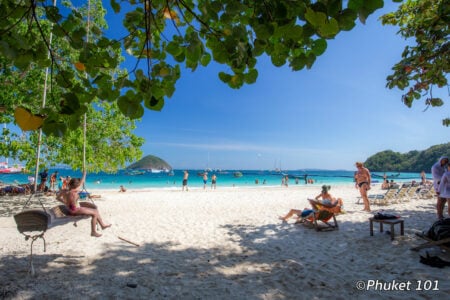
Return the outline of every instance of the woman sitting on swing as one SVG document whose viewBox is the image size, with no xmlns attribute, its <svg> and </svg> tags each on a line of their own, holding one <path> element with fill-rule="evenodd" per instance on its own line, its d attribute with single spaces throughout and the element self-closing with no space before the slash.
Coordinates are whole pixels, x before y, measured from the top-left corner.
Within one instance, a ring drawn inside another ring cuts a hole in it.
<svg viewBox="0 0 450 300">
<path fill-rule="evenodd" d="M 79 198 L 79 194 L 80 188 L 84 185 L 86 177 L 86 170 L 84 170 L 82 178 L 73 178 L 69 181 L 67 190 L 62 190 L 58 192 L 57 196 L 57 200 L 64 203 L 69 210 L 71 215 L 77 216 L 78 215 L 86 215 L 91 216 L 91 236 L 98 237 L 102 235 L 96 231 L 96 227 L 97 221 L 103 230 L 111 226 L 111 224 L 105 224 L 102 219 L 97 209 L 95 208 L 84 207 L 80 206 L 78 202 Z"/>
</svg>

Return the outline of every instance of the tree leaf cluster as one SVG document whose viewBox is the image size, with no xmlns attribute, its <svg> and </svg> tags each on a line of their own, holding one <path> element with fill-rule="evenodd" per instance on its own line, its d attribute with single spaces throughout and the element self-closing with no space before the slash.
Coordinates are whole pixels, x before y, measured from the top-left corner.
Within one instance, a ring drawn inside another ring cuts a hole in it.
<svg viewBox="0 0 450 300">
<path fill-rule="evenodd" d="M 431 166 L 438 161 L 441 156 L 446 156 L 450 157 L 450 143 L 435 145 L 423 151 L 413 150 L 406 153 L 401 153 L 390 150 L 386 150 L 375 154 L 369 157 L 365 162 L 365 166 L 372 171 L 377 172 L 413 172 L 418 173 L 424 170 L 426 172 L 430 172 Z"/>
<path fill-rule="evenodd" d="M 122 114 L 134 120 L 143 117 L 145 109 L 160 111 L 166 100 L 172 96 L 183 67 L 194 71 L 200 66 L 206 66 L 213 60 L 225 67 L 217 76 L 232 88 L 239 88 L 243 85 L 254 83 L 259 75 L 256 67 L 258 58 L 267 54 L 275 66 L 288 65 L 294 71 L 311 68 L 317 58 L 326 51 L 328 39 L 334 39 L 341 31 L 352 30 L 358 18 L 364 22 L 368 16 L 383 5 L 383 0 L 323 0 L 319 1 L 299 0 L 232 1 L 228 0 L 207 1 L 177 0 L 150 0 L 110 1 L 113 11 L 123 15 L 123 26 L 129 34 L 119 38 L 111 38 L 106 35 L 102 16 L 97 16 L 90 28 L 86 29 L 87 13 L 84 3 L 77 7 L 68 0 L 54 7 L 47 1 L 39 0 L 5 0 L 0 3 L 0 56 L 18 72 L 25 72 L 33 68 L 51 67 L 52 88 L 50 92 L 53 98 L 61 98 L 61 104 L 48 107 L 34 112 L 48 115 L 43 128 L 46 133 L 62 134 L 68 129 L 72 129 L 95 99 L 117 103 Z M 122 54 L 135 61 L 134 67 L 120 74 L 113 73 L 123 60 Z M 101 0 L 92 0 L 98 14 L 102 14 Z M 18 103 L 2 100 L 1 105 L 13 107 Z M 58 42 L 49 41 L 50 32 Z M 127 8 L 126 12 L 121 11 L 124 4 Z M 62 119 L 60 115 L 72 117 Z"/>
<path fill-rule="evenodd" d="M 447 0 L 408 0 L 403 2 L 397 11 L 384 15 L 381 19 L 383 24 L 399 26 L 399 34 L 406 39 L 414 39 L 414 42 L 404 48 L 401 59 L 392 69 L 394 73 L 387 77 L 387 86 L 391 89 L 395 87 L 405 91 L 402 97 L 402 101 L 406 106 L 411 107 L 414 101 L 424 99 L 425 107 L 441 107 L 444 103 L 443 99 L 433 95 L 433 87 L 441 88 L 448 87 L 448 73 L 450 69 L 450 45 L 449 41 L 450 31 L 450 6 Z M 443 125 L 450 126 L 450 118 L 443 119 Z"/>
<path fill-rule="evenodd" d="M 75 8 L 68 2 L 64 2 L 73 15 L 64 21 L 60 11 L 52 7 L 38 6 L 33 9 L 8 10 L 8 1 L 0 4 L 10 16 L 22 16 L 22 21 L 12 27 L 17 36 L 2 35 L 0 43 L 11 40 L 19 42 L 20 36 L 31 35 L 30 28 L 38 34 L 29 43 L 34 43 L 41 31 L 46 39 L 42 41 L 45 45 L 51 45 L 52 53 L 46 48 L 42 51 L 49 65 L 38 59 L 32 59 L 20 66 L 14 65 L 9 55 L 0 55 L 0 106 L 2 110 L 0 122 L 6 124 L 18 124 L 13 115 L 15 110 L 22 107 L 34 114 L 42 115 L 46 119 L 41 129 L 45 134 L 40 143 L 40 168 L 64 164 L 74 169 L 81 169 L 83 165 L 83 146 L 86 146 L 86 169 L 91 172 L 105 171 L 114 172 L 142 155 L 140 148 L 145 140 L 134 135 L 133 131 L 136 127 L 136 122 L 125 116 L 120 110 L 116 101 L 120 90 L 109 89 L 112 85 L 111 78 L 121 76 L 124 71 L 119 69 L 118 64 L 122 59 L 120 50 L 105 44 L 105 48 L 95 48 L 103 41 L 101 33 L 105 26 L 104 16 L 105 12 L 100 0 L 91 0 L 91 7 L 83 6 Z M 0 150 L 0 156 L 9 157 L 26 163 L 26 168 L 32 170 L 35 166 L 39 131 L 29 131 L 18 133 L 8 126 L 2 130 Z M 60 31 L 53 31 L 51 43 L 49 38 L 52 27 L 51 22 L 61 22 Z M 42 66 L 49 66 L 52 70 L 47 78 L 47 89 L 43 88 L 46 80 L 45 70 Z M 87 126 L 86 139 L 82 136 L 85 113 Z M 93 70 L 89 70 L 93 64 L 109 67 Z M 68 37 L 63 33 L 73 30 L 75 35 Z M 87 19 L 84 15 L 89 15 L 89 27 L 87 27 Z M 45 106 L 43 102 L 44 93 L 47 94 Z M 49 19 L 40 19 L 45 13 Z M 37 23 L 39 19 L 39 27 L 32 25 Z M 25 4 L 25 0 L 17 5 Z"/>
</svg>

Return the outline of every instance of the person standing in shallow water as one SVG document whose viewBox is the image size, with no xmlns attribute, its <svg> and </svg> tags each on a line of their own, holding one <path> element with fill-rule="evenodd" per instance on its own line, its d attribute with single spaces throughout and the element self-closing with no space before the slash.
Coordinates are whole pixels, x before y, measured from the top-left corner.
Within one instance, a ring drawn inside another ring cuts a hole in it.
<svg viewBox="0 0 450 300">
<path fill-rule="evenodd" d="M 206 172 L 204 172 L 203 177 L 204 189 L 206 189 L 206 187 L 208 180 L 208 173 Z"/>
<path fill-rule="evenodd" d="M 216 189 L 216 185 L 217 177 L 214 173 L 211 178 L 211 189 Z"/>
<path fill-rule="evenodd" d="M 189 174 L 187 170 L 184 171 L 182 186 L 182 190 L 183 192 L 186 188 L 186 191 L 188 191 L 188 186 L 187 186 Z"/>
<path fill-rule="evenodd" d="M 370 212 L 370 206 L 367 191 L 370 190 L 371 180 L 371 176 L 370 171 L 366 168 L 365 168 L 363 163 L 361 162 L 356 162 L 357 171 L 356 171 L 354 176 L 355 180 L 355 187 L 359 189 L 359 191 L 364 203 L 364 209 L 362 210 Z"/>
</svg>

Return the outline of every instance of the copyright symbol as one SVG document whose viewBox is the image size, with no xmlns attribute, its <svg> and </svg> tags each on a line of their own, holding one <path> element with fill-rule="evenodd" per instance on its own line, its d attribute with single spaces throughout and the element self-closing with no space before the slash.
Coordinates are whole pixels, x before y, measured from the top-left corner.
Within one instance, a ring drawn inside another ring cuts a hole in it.
<svg viewBox="0 0 450 300">
<path fill-rule="evenodd" d="M 364 290 L 366 286 L 366 283 L 364 281 L 360 280 L 358 281 L 357 281 L 355 285 L 358 291 L 359 290 Z"/>
</svg>

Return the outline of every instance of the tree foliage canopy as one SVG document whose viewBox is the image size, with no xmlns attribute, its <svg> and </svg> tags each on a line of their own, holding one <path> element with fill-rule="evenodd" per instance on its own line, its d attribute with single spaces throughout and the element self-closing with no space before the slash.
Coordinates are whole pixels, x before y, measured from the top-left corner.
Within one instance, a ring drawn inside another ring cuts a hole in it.
<svg viewBox="0 0 450 300">
<path fill-rule="evenodd" d="M 430 172 L 431 167 L 439 158 L 446 155 L 450 157 L 450 143 L 436 145 L 422 151 L 415 150 L 404 153 L 395 152 L 391 150 L 386 150 L 375 154 L 368 158 L 364 165 L 372 171 L 381 172 L 415 172 L 417 173 L 423 171 Z"/>
<path fill-rule="evenodd" d="M 447 0 L 407 0 L 401 5 L 397 11 L 387 14 L 382 17 L 383 24 L 395 25 L 400 27 L 399 34 L 405 38 L 415 38 L 415 43 L 405 48 L 401 60 L 393 68 L 394 73 L 387 78 L 387 85 L 390 89 L 396 87 L 407 92 L 401 97 L 405 105 L 411 107 L 414 100 L 419 100 L 425 97 L 425 105 L 430 106 L 442 106 L 444 103 L 443 99 L 433 95 L 433 86 L 440 88 L 448 86 L 448 81 L 447 77 L 450 69 L 450 44 L 449 40 L 450 32 L 450 6 Z M 442 123 L 447 126 L 450 126 L 450 118 L 445 118 Z"/>
<path fill-rule="evenodd" d="M 372 13 L 383 6 L 383 0 L 323 0 L 319 1 L 299 0 L 232 1 L 228 0 L 207 1 L 177 0 L 148 0 L 110 1 L 112 9 L 118 14 L 126 6 L 122 24 L 129 34 L 119 39 L 107 38 L 104 28 L 97 23 L 91 26 L 90 31 L 98 37 L 87 40 L 86 12 L 74 6 L 67 0 L 55 7 L 48 0 L 3 0 L 0 5 L 1 16 L 0 23 L 0 55 L 20 72 L 25 72 L 31 68 L 51 68 L 52 87 L 57 87 L 61 105 L 41 110 L 36 109 L 31 112 L 47 115 L 43 129 L 48 134 L 60 134 L 68 124 L 62 121 L 56 129 L 48 123 L 61 121 L 61 115 L 70 115 L 72 120 L 80 118 L 94 99 L 116 103 L 123 114 L 133 119 L 143 117 L 145 107 L 152 110 L 161 110 L 165 100 L 174 94 L 176 81 L 180 78 L 182 66 L 193 71 L 200 66 L 206 66 L 213 60 L 226 66 L 227 70 L 219 73 L 217 77 L 234 89 L 256 81 L 258 74 L 256 67 L 257 57 L 268 55 L 275 66 L 289 65 L 294 71 L 311 67 L 317 58 L 327 49 L 327 39 L 333 39 L 339 32 L 352 29 L 358 17 L 362 22 Z M 138 59 L 134 68 L 121 74 L 110 73 L 120 65 L 122 51 Z M 49 41 L 49 32 L 58 40 L 67 46 L 67 52 Z M 0 104 L 6 106 L 15 106 L 13 101 Z M 68 52 L 78 55 L 64 55 Z"/>
<path fill-rule="evenodd" d="M 1 133 L 0 155 L 25 161 L 28 169 L 32 169 L 36 163 L 36 148 L 40 143 L 40 166 L 50 166 L 63 163 L 75 169 L 81 169 L 83 162 L 83 146 L 86 146 L 86 168 L 90 171 L 114 171 L 142 156 L 140 148 L 144 140 L 134 135 L 135 123 L 121 113 L 116 102 L 100 101 L 94 92 L 85 89 L 84 83 L 88 81 L 87 76 L 73 76 L 66 72 L 51 72 L 45 90 L 46 74 L 42 64 L 46 59 L 52 64 L 58 64 L 62 67 L 67 67 L 84 52 L 84 47 L 75 50 L 65 38 L 59 38 L 56 34 L 50 35 L 52 25 L 48 19 L 38 17 L 43 15 L 44 11 L 35 6 L 34 11 L 39 22 L 39 28 L 28 27 L 25 21 L 13 25 L 14 31 L 18 36 L 10 36 L 11 32 L 3 32 L 0 42 L 0 47 L 7 47 L 16 60 L 11 62 L 9 55 L 3 52 L 0 56 L 0 89 L 2 93 L 0 99 L 2 110 L 0 122 L 6 124 L 15 122 L 24 128 L 17 118 L 19 109 L 26 117 L 39 119 L 43 115 L 45 119 L 42 129 L 48 135 L 39 142 L 39 135 L 37 131 L 24 131 L 20 134 L 7 127 Z M 98 42 L 100 29 L 105 28 L 104 13 L 100 0 L 90 0 L 90 6 L 81 6 L 77 8 L 78 13 L 88 16 L 78 25 L 78 29 L 84 28 L 85 38 L 93 42 Z M 36 53 L 40 58 L 28 60 L 28 55 L 33 52 L 34 38 L 38 38 L 41 31 L 46 34 L 42 36 L 49 37 L 43 42 L 53 49 L 49 54 L 46 48 L 41 48 L 42 52 Z M 117 66 L 106 71 L 111 76 L 123 72 Z M 85 139 L 82 129 L 86 112 L 87 130 Z M 16 50 L 6 46 L 11 39 L 16 41 Z M 29 37 L 29 40 L 20 40 L 21 35 Z M 123 59 L 117 50 L 118 62 Z M 106 50 L 112 53 L 113 49 L 107 46 Z M 48 94 L 44 103 L 44 93 Z M 69 8 L 71 3 L 65 3 Z"/>
</svg>

